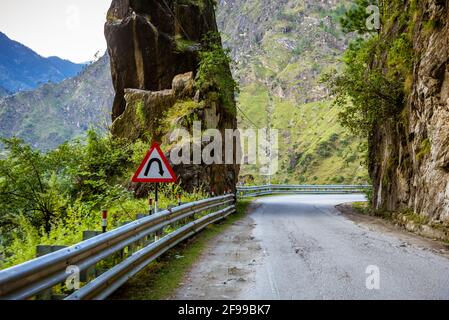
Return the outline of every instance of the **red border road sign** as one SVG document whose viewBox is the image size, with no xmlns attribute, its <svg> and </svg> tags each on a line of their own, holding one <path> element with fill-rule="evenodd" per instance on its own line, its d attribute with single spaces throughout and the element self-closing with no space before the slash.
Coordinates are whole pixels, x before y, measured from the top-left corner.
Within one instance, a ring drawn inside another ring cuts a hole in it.
<svg viewBox="0 0 449 320">
<path fill-rule="evenodd" d="M 149 151 L 138 169 L 132 179 L 133 182 L 138 183 L 138 182 L 143 183 L 172 183 L 177 181 L 177 177 L 169 163 L 168 159 L 165 156 L 160 147 L 159 143 L 154 143 Z M 164 171 L 167 170 L 170 176 L 169 178 L 160 178 L 165 174 L 161 173 L 158 177 L 138 178 L 145 169 L 148 176 L 152 164 L 151 159 L 156 160 L 162 160 L 162 172 L 166 172 Z M 154 152 L 158 152 L 159 158 L 153 156 Z"/>
</svg>

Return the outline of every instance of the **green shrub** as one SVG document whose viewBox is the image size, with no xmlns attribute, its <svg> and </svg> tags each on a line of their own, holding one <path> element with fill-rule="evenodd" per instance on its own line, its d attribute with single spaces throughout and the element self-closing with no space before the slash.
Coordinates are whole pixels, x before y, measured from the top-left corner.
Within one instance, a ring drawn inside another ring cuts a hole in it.
<svg viewBox="0 0 449 320">
<path fill-rule="evenodd" d="M 1 261 L 0 269 L 8 267 L 34 258 L 36 245 L 72 245 L 82 240 L 82 232 L 88 230 L 101 230 L 101 219 L 100 212 L 104 209 L 108 209 L 110 213 L 109 228 L 115 228 L 127 221 L 132 221 L 138 213 L 148 212 L 147 199 L 135 199 L 134 194 L 127 187 L 133 172 L 140 163 L 148 149 L 148 145 L 140 141 L 133 143 L 124 140 L 114 139 L 109 135 L 101 135 L 90 129 L 85 140 L 77 140 L 65 143 L 56 149 L 46 153 L 34 150 L 19 139 L 1 139 L 6 151 L 0 160 L 0 255 L 5 259 Z M 176 196 L 180 194 L 184 203 L 206 197 L 201 188 L 190 194 L 185 193 L 178 185 L 166 185 L 161 188 L 160 207 L 177 204 Z"/>
<path fill-rule="evenodd" d="M 333 72 L 328 74 L 323 77 L 323 81 L 327 83 L 335 97 L 334 104 L 340 108 L 339 118 L 342 125 L 348 128 L 354 133 L 364 137 L 368 137 L 375 123 L 396 117 L 403 108 L 404 93 L 403 91 L 404 87 L 402 83 L 396 79 L 389 78 L 383 74 L 382 70 L 373 67 L 373 62 L 380 57 L 383 48 L 378 36 L 373 36 L 367 40 L 359 39 L 352 43 L 344 56 L 345 68 L 342 73 Z"/>
<path fill-rule="evenodd" d="M 230 65 L 232 64 L 232 60 L 230 57 L 230 50 L 224 49 L 221 44 L 220 36 L 218 33 L 210 32 L 203 38 L 202 45 L 202 49 L 200 52 L 200 62 L 198 72 L 195 80 L 196 86 L 200 91 L 205 92 L 213 91 L 217 92 L 222 103 L 229 112 L 235 113 L 235 94 L 238 90 L 238 84 L 233 78 L 230 69 Z"/>
<path fill-rule="evenodd" d="M 387 65 L 389 72 L 389 77 L 391 78 L 396 77 L 404 81 L 408 74 L 412 71 L 413 63 L 413 49 L 411 41 L 409 39 L 407 34 L 403 33 L 397 38 L 392 42 L 391 46 L 388 51 L 387 58 Z"/>
<path fill-rule="evenodd" d="M 406 4 L 399 0 L 377 3 L 378 1 L 356 0 L 354 6 L 348 10 L 345 16 L 341 21 L 343 29 L 347 32 L 357 31 L 362 37 L 357 38 L 351 43 L 344 56 L 343 61 L 346 65 L 341 73 L 334 71 L 324 76 L 323 80 L 327 83 L 335 96 L 335 105 L 341 108 L 340 117 L 341 123 L 355 133 L 364 137 L 369 137 L 376 123 L 381 123 L 389 119 L 397 121 L 404 108 L 405 101 L 404 97 L 410 90 L 412 81 L 413 61 L 413 48 L 411 37 L 414 26 L 414 17 L 417 11 L 416 0 Z M 383 22 L 387 21 L 392 27 L 384 26 L 384 32 L 380 35 L 369 32 L 364 26 L 367 15 L 364 9 L 371 4 L 379 5 Z M 394 33 L 387 31 L 394 26 L 398 30 Z"/>
</svg>

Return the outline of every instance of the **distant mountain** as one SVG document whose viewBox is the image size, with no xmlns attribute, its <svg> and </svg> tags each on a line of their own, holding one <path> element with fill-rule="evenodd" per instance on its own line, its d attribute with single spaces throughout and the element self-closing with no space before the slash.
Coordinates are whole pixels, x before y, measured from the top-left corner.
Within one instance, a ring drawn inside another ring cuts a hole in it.
<svg viewBox="0 0 449 320">
<path fill-rule="evenodd" d="M 87 64 L 77 64 L 72 62 L 68 60 L 62 59 L 58 57 L 54 56 L 50 57 L 46 59 L 55 67 L 66 77 L 64 78 L 70 78 L 75 76 L 81 72 L 82 70 L 86 65 Z"/>
<path fill-rule="evenodd" d="M 29 48 L 9 38 L 4 34 L 0 32 L 0 87 L 11 93 L 15 93 L 21 91 L 34 89 L 41 85 L 51 82 L 57 83 L 63 80 L 77 75 L 85 66 L 84 64 L 76 64 L 56 57 L 44 58 Z M 0 96 L 2 90 L 0 88 Z"/>
<path fill-rule="evenodd" d="M 8 95 L 11 94 L 9 91 L 4 88 L 0 86 L 0 98 Z"/>
<path fill-rule="evenodd" d="M 82 134 L 91 126 L 106 128 L 111 118 L 110 113 L 113 97 L 113 91 L 109 65 L 109 58 L 106 54 L 101 59 L 85 68 L 78 76 L 63 81 L 57 84 L 46 84 L 33 91 L 21 92 L 8 97 L 0 98 L 0 136 L 5 137 L 18 136 L 34 147 L 44 150 L 51 149 L 66 141 Z"/>
</svg>

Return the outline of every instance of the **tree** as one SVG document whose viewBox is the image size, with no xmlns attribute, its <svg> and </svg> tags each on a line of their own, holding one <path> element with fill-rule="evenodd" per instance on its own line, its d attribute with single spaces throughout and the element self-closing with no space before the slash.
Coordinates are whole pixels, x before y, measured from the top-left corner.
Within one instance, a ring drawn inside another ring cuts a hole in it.
<svg viewBox="0 0 449 320">
<path fill-rule="evenodd" d="M 57 185 L 58 181 L 55 169 L 51 171 L 50 164 L 39 151 L 32 150 L 30 146 L 25 145 L 22 141 L 16 138 L 10 139 L 1 139 L 7 154 L 6 158 L 0 160 L 0 226 L 4 228 L 6 226 L 13 227 L 18 216 L 23 214 L 34 226 L 43 226 L 46 231 L 50 231 L 52 220 L 62 212 L 67 203 L 67 198 L 59 193 Z"/>
<path fill-rule="evenodd" d="M 359 39 L 351 43 L 344 56 L 343 60 L 345 64 L 344 71 L 340 73 L 334 72 L 328 74 L 324 76 L 323 81 L 326 82 L 335 97 L 334 104 L 338 106 L 340 110 L 339 117 L 341 124 L 349 129 L 356 134 L 364 137 L 368 137 L 375 123 L 390 118 L 397 116 L 402 109 L 404 97 L 403 83 L 395 77 L 391 78 L 383 74 L 381 69 L 374 67 L 373 64 L 385 49 L 379 43 L 377 35 L 366 40 Z"/>
<path fill-rule="evenodd" d="M 43 153 L 33 149 L 18 138 L 0 139 L 4 146 L 4 155 L 0 160 L 0 226 L 3 235 L 7 235 L 9 230 L 17 226 L 19 217 L 23 217 L 38 230 L 43 227 L 43 231 L 50 232 L 53 222 L 63 219 L 70 203 L 80 200 L 94 210 L 100 210 L 101 207 L 119 199 L 127 192 L 121 184 L 122 178 L 133 163 L 134 145 L 108 136 L 102 136 L 91 130 L 87 134 L 86 141 L 74 141 L 66 143 L 47 153 Z"/>
</svg>

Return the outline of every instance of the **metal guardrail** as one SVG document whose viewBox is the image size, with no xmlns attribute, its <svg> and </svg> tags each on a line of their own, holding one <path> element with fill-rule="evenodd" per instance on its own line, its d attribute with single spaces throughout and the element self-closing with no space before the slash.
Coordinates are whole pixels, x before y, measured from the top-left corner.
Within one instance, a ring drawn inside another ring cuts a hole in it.
<svg viewBox="0 0 449 320">
<path fill-rule="evenodd" d="M 29 299 L 46 290 L 64 282 L 68 276 L 65 269 L 70 266 L 76 266 L 81 271 L 86 271 L 91 267 L 131 246 L 137 246 L 149 236 L 175 223 L 183 222 L 183 219 L 194 217 L 197 213 L 204 213 L 204 216 L 194 221 L 188 222 L 175 231 L 156 241 L 149 244 L 133 254 L 64 299 L 70 300 L 89 299 L 105 299 L 124 283 L 158 257 L 184 240 L 211 224 L 222 219 L 235 212 L 235 195 L 227 195 L 182 205 L 133 222 L 124 226 L 69 247 L 13 267 L 0 272 L 0 299 L 16 300 Z"/>
<path fill-rule="evenodd" d="M 281 194 L 347 194 L 362 193 L 371 188 L 371 186 L 367 185 L 265 185 L 263 186 L 247 186 L 237 187 L 237 193 L 238 197 L 254 197 L 266 195 Z"/>
</svg>

